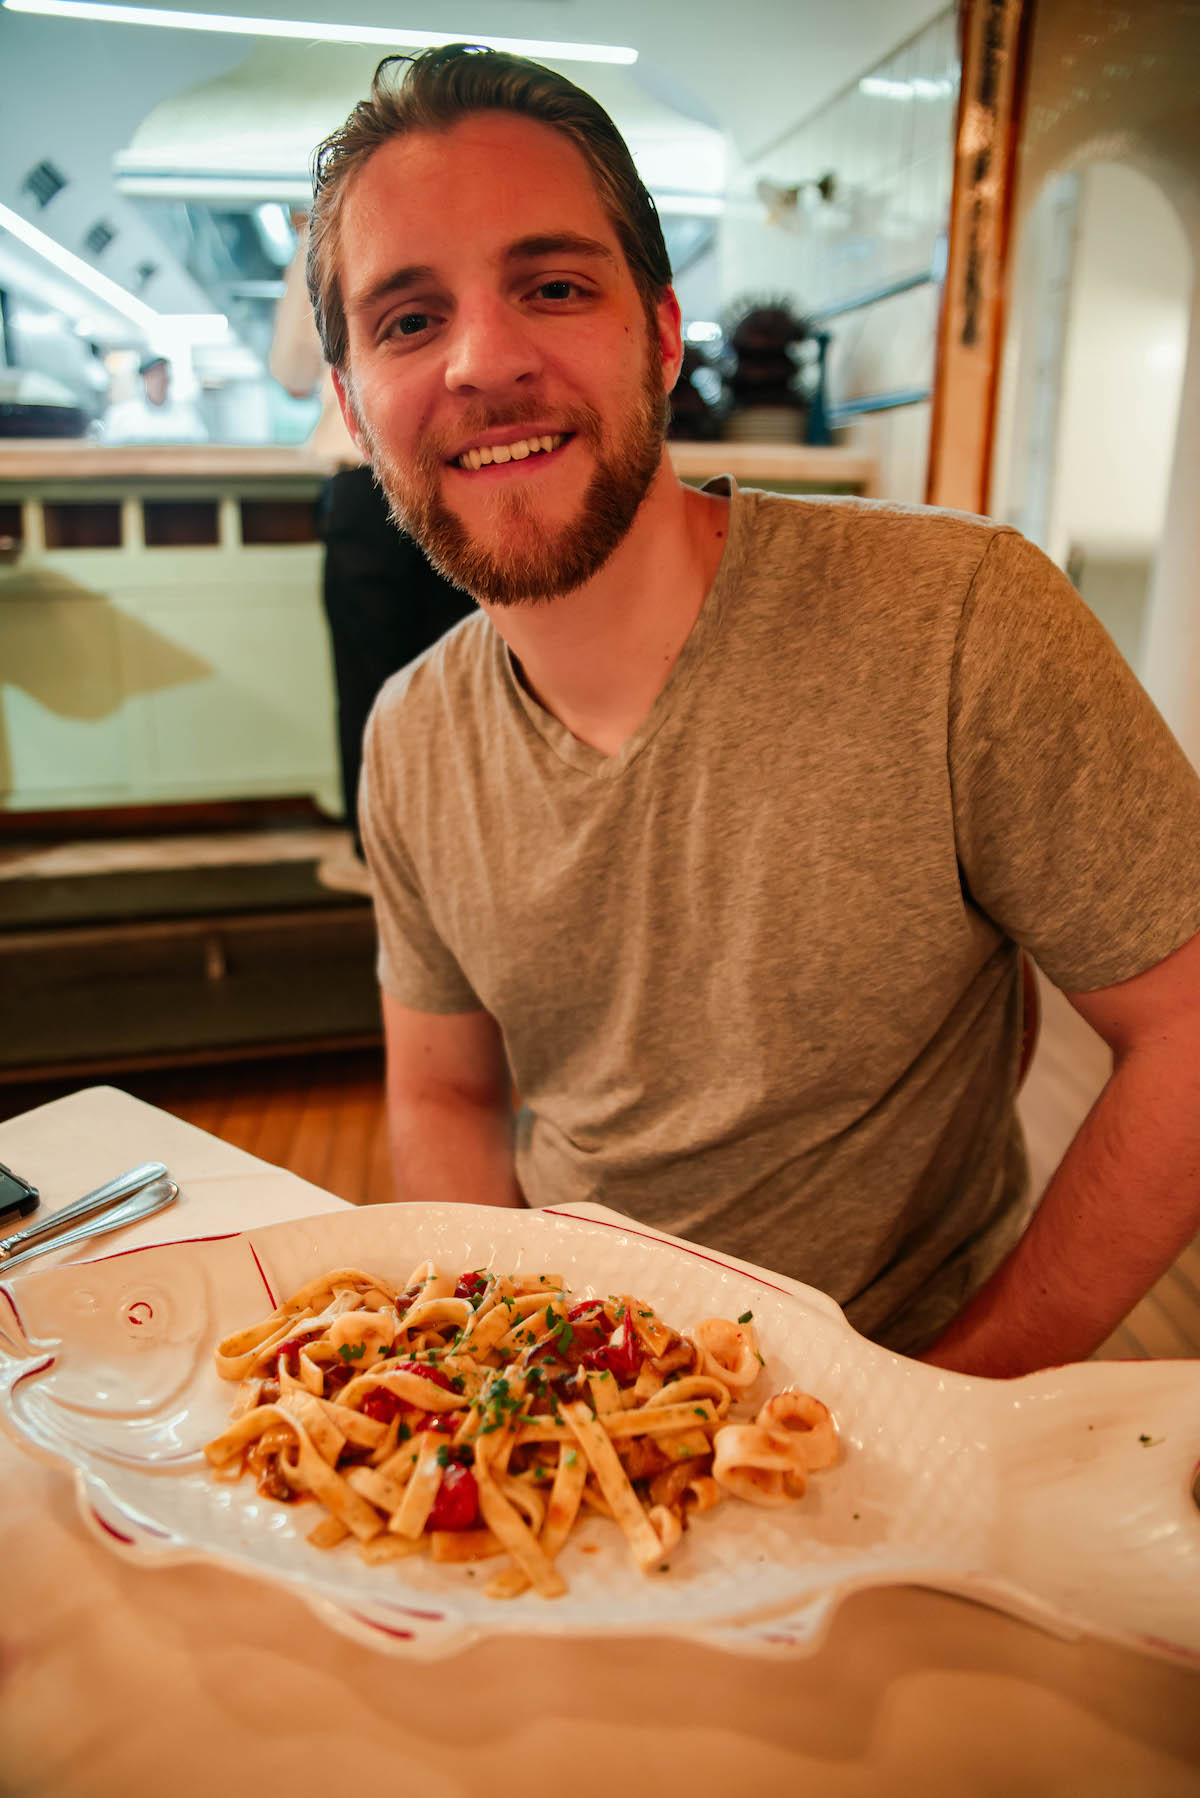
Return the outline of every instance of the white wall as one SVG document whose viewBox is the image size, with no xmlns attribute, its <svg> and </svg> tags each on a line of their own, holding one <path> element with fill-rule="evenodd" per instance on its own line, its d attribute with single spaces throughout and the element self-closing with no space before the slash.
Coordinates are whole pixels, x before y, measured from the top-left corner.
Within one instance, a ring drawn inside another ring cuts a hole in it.
<svg viewBox="0 0 1200 1798">
<path fill-rule="evenodd" d="M 1057 453 L 1057 476 L 1050 512 L 1048 551 L 1064 567 L 1072 549 L 1099 560 L 1152 558 L 1162 530 L 1177 419 L 1193 274 L 1188 246 L 1175 213 L 1159 188 L 1140 172 L 1114 163 L 1092 165 L 1083 173 L 1067 321 Z"/>
<path fill-rule="evenodd" d="M 1171 202 L 1147 175 L 1121 164 L 1098 162 L 1048 180 L 1025 213 L 1017 250 L 1011 322 L 1006 353 L 992 510 L 1038 542 L 1070 576 L 1136 671 L 1143 674 L 1151 581 L 1164 525 L 1178 420 L 1193 271 L 1186 237 Z"/>
<path fill-rule="evenodd" d="M 1030 210 L 1052 177 L 1120 159 L 1122 167 L 1143 172 L 1168 201 L 1196 260 L 1200 264 L 1200 110 L 1197 106 L 1195 10 L 1172 0 L 1139 0 L 1138 8 L 1098 6 L 1095 0 L 1039 0 L 1034 12 L 1014 222 L 1015 241 L 1024 243 Z M 1193 264 L 1192 310 L 1166 508 L 1151 573 L 1140 647 L 1140 673 L 1149 692 L 1196 766 L 1200 769 L 1200 608 L 1197 604 L 1196 570 L 1200 563 L 1200 289 Z"/>
</svg>

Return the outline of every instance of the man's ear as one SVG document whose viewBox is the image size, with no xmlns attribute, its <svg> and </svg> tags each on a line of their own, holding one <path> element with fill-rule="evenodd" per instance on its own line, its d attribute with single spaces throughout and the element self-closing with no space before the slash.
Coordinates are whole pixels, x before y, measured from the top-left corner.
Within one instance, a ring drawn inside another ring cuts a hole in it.
<svg viewBox="0 0 1200 1798">
<path fill-rule="evenodd" d="M 346 428 L 356 447 L 365 460 L 370 460 L 368 448 L 363 438 L 348 389 L 348 384 L 341 371 L 335 368 L 331 370 L 332 381 Z"/>
<path fill-rule="evenodd" d="M 663 369 L 664 389 L 667 393 L 672 391 L 678 379 L 683 359 L 681 308 L 673 287 L 667 287 L 656 306 L 657 333 Z"/>
</svg>

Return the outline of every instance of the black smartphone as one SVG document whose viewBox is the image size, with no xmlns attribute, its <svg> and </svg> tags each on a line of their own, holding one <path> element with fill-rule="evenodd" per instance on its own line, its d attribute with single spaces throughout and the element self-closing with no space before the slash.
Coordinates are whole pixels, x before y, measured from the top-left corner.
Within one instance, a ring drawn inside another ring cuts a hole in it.
<svg viewBox="0 0 1200 1798">
<path fill-rule="evenodd" d="M 39 1190 L 5 1166 L 0 1163 L 0 1228 L 18 1217 L 28 1217 L 39 1205 Z"/>
</svg>

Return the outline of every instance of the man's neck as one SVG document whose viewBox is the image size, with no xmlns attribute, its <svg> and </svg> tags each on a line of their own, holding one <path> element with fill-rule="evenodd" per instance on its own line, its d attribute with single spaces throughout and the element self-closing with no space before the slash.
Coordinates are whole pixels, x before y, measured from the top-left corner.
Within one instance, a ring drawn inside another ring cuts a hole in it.
<svg viewBox="0 0 1200 1798">
<path fill-rule="evenodd" d="M 570 593 L 541 604 L 482 607 L 519 662 L 526 685 L 534 698 L 580 741 L 608 755 L 615 754 L 642 723 L 663 688 L 696 621 L 714 577 L 728 533 L 729 501 L 681 486 L 666 456 L 626 538 L 593 579 Z"/>
</svg>

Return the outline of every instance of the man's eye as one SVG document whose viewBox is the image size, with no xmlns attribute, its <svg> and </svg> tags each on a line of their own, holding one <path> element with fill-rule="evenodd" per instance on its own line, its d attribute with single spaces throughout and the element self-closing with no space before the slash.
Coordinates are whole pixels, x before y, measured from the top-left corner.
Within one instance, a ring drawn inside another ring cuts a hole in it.
<svg viewBox="0 0 1200 1798">
<path fill-rule="evenodd" d="M 401 335 L 415 335 L 426 329 L 429 322 L 429 316 L 422 313 L 414 313 L 401 316 L 396 322 L 396 328 Z"/>
<path fill-rule="evenodd" d="M 537 290 L 540 297 L 552 300 L 561 300 L 570 298 L 575 284 L 567 280 L 552 280 L 540 284 Z"/>
</svg>

